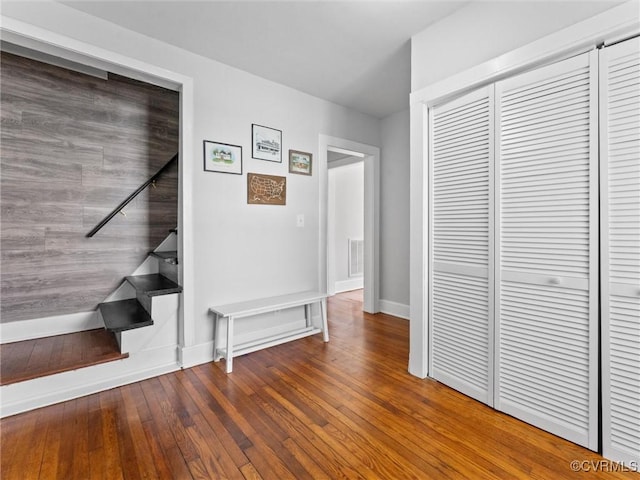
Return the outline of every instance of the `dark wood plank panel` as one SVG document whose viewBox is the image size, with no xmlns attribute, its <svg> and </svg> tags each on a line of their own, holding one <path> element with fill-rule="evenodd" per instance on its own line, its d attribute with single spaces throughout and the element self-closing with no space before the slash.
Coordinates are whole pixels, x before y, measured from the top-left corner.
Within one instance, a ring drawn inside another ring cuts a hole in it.
<svg viewBox="0 0 640 480">
<path fill-rule="evenodd" d="M 147 189 L 143 190 L 133 201 L 130 205 L 137 205 L 143 208 L 145 203 L 150 201 L 161 202 L 169 202 L 175 195 L 175 191 L 177 184 L 177 174 L 172 175 L 170 171 L 167 175 L 163 175 L 161 179 L 157 182 L 155 187 L 151 186 Z M 122 194 L 122 187 L 117 186 L 97 185 L 85 192 L 82 202 L 87 206 L 99 207 L 103 207 L 107 204 L 116 206 L 126 199 Z M 144 225 L 132 225 L 133 228 L 144 227 Z M 140 182 L 136 187 L 140 186 L 144 182 Z"/>
<path fill-rule="evenodd" d="M 0 420 L 0 463 L 3 479 L 42 478 L 202 478 L 382 479 L 395 478 L 442 479 L 571 479 L 581 475 L 571 470 L 570 461 L 604 462 L 599 455 L 498 412 L 435 381 L 418 379 L 406 373 L 409 322 L 386 315 L 362 314 L 362 298 L 351 292 L 328 299 L 331 341 L 326 345 L 319 336 L 309 337 L 236 358 L 232 375 L 224 374 L 224 363 L 211 363 L 8 418 Z M 588 472 L 589 479 L 639 479 L 637 472 L 611 472 L 612 464 L 608 470 Z"/>
<path fill-rule="evenodd" d="M 42 168 L 48 165 L 52 167 L 77 164 L 78 165 L 89 165 L 97 167 L 103 166 L 104 158 L 104 149 L 103 145 L 78 144 L 63 140 L 49 141 L 39 138 L 27 137 L 22 131 L 21 134 L 2 139 L 3 158 L 2 163 L 3 167 L 12 166 L 17 167 L 22 163 L 31 163 L 37 161 Z M 65 163 L 61 165 L 61 162 L 51 162 L 55 158 L 66 158 Z"/>
<path fill-rule="evenodd" d="M 150 244 L 158 244 L 166 238 L 168 232 L 163 226 L 141 225 L 132 225 L 127 223 L 116 226 L 109 224 L 95 236 L 90 238 L 85 236 L 88 229 L 84 227 L 73 227 L 62 229 L 54 227 L 47 227 L 44 231 L 44 247 L 49 252 L 65 252 L 73 249 L 78 252 L 85 252 L 91 254 L 103 251 L 113 252 L 114 256 L 118 252 L 122 253 L 131 252 L 137 260 L 137 254 L 145 254 L 149 251 L 145 248 Z"/>
<path fill-rule="evenodd" d="M 110 143 L 120 143 L 129 142 L 142 145 L 150 144 L 160 147 L 167 141 L 168 131 L 167 123 L 161 128 L 147 122 L 144 114 L 131 118 L 122 118 L 107 112 L 102 123 L 88 119 L 73 117 L 65 117 L 60 115 L 44 113 L 35 113 L 31 111 L 23 110 L 21 127 L 23 134 L 27 137 L 37 138 L 52 142 L 64 138 L 73 138 L 75 143 L 87 145 L 98 145 Z M 95 117 L 95 112 L 91 115 Z"/>
<path fill-rule="evenodd" d="M 83 198 L 82 192 L 73 189 L 69 189 L 68 185 L 53 182 L 49 183 L 30 182 L 25 179 L 21 184 L 21 188 L 17 188 L 13 182 L 9 182 L 3 179 L 1 185 L 3 190 L 2 195 L 2 201 L 17 207 L 28 208 L 33 206 L 46 205 L 50 211 L 59 207 L 64 209 L 75 208 L 82 202 Z M 48 223 L 55 221 L 55 218 L 51 218 Z"/>
<path fill-rule="evenodd" d="M 124 214 L 118 215 L 109 222 L 115 225 L 136 225 L 141 224 L 155 226 L 164 226 L 173 224 L 177 224 L 177 211 L 161 208 L 166 204 L 158 202 L 149 202 L 141 209 L 139 204 L 133 202 L 123 209 Z M 112 208 L 85 206 L 82 213 L 83 224 L 89 230 L 109 214 L 112 210 Z"/>
<path fill-rule="evenodd" d="M 120 283 L 116 280 L 130 274 L 144 259 L 147 252 L 154 249 L 177 224 L 177 167 L 161 178 L 156 189 L 148 191 L 130 207 L 131 214 L 106 227 L 102 238 L 93 242 L 84 236 L 93 226 L 172 157 L 178 149 L 179 95 L 175 92 L 116 76 L 107 81 L 2 52 L 0 56 L 2 89 L 0 97 L 2 153 L 0 163 L 2 178 L 0 196 L 3 227 L 0 232 L 2 277 L 0 284 L 2 322 L 13 321 L 91 310 Z"/>
<path fill-rule="evenodd" d="M 26 160 L 19 158 L 26 156 L 25 152 L 10 157 L 8 152 L 3 152 L 2 163 L 1 162 L 3 181 L 3 193 L 10 186 L 16 189 L 20 187 L 19 183 L 23 181 L 46 183 L 54 182 L 65 184 L 72 182 L 80 183 L 82 179 L 82 168 L 80 164 L 76 162 L 70 163 L 63 163 L 56 165 L 50 161 L 38 159 L 33 157 Z M 8 180 L 15 182 L 13 185 L 8 183 Z"/>
<path fill-rule="evenodd" d="M 43 251 L 45 248 L 45 227 L 44 226 L 37 228 L 29 228 L 19 227 L 15 228 L 7 227 L 9 228 L 2 227 L 2 234 L 0 237 L 0 250 L 5 251 L 15 250 L 19 251 L 36 250 Z M 2 188 L 0 184 L 0 189 Z"/>
<path fill-rule="evenodd" d="M 148 142 L 142 143 L 137 143 L 104 145 L 104 167 L 114 169 L 121 168 L 140 158 L 146 159 L 148 177 L 159 170 L 165 163 L 171 159 L 172 155 L 167 156 L 167 152 L 163 145 L 158 145 Z"/>
</svg>

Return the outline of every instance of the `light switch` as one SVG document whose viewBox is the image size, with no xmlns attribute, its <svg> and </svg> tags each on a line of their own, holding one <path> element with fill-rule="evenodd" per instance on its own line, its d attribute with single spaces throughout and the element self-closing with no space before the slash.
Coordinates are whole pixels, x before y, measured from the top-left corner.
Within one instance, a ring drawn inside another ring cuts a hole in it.
<svg viewBox="0 0 640 480">
<path fill-rule="evenodd" d="M 298 214 L 297 216 L 296 223 L 297 227 L 304 227 L 305 220 L 304 218 L 304 214 Z"/>
</svg>

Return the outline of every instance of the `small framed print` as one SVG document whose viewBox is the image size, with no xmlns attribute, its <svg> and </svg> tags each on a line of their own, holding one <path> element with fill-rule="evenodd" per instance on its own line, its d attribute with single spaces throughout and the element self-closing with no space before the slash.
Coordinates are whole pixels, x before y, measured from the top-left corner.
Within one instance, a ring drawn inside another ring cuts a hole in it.
<svg viewBox="0 0 640 480">
<path fill-rule="evenodd" d="M 252 124 L 252 158 L 282 163 L 282 154 L 281 150 L 282 140 L 282 131 L 275 129 L 255 124 Z"/>
<path fill-rule="evenodd" d="M 204 152 L 204 171 L 236 174 L 242 174 L 242 146 L 204 140 L 203 144 Z"/>
<path fill-rule="evenodd" d="M 311 153 L 293 150 L 289 150 L 289 172 L 295 174 L 308 175 L 312 175 L 312 155 Z"/>
</svg>

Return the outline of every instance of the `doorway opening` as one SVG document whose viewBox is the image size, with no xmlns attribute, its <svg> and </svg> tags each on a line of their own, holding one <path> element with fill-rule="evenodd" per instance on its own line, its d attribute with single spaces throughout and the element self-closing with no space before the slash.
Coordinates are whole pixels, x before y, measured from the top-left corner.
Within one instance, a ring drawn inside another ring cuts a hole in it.
<svg viewBox="0 0 640 480">
<path fill-rule="evenodd" d="M 364 285 L 364 156 L 358 156 L 348 155 L 328 150 L 328 260 L 331 264 L 328 289 L 329 294 L 334 294 L 363 289 Z"/>
<path fill-rule="evenodd" d="M 379 173 L 380 157 L 379 148 L 343 139 L 321 135 L 319 152 L 320 156 L 321 218 L 322 219 L 320 253 L 321 262 L 320 269 L 321 274 L 320 285 L 325 286 L 329 295 L 357 288 L 363 288 L 363 310 L 368 313 L 377 313 L 379 309 L 379 252 Z M 347 205 L 336 205 L 338 193 L 345 201 L 349 196 L 352 200 L 361 199 L 360 213 L 342 211 L 342 207 Z M 359 176 L 360 180 L 359 187 L 349 187 L 349 176 L 353 186 Z M 362 229 L 355 228 L 354 223 L 361 224 Z M 342 183 L 340 191 L 337 190 L 338 183 Z M 337 220 L 336 212 L 339 208 L 340 214 Z M 356 190 L 350 192 L 349 188 Z"/>
</svg>

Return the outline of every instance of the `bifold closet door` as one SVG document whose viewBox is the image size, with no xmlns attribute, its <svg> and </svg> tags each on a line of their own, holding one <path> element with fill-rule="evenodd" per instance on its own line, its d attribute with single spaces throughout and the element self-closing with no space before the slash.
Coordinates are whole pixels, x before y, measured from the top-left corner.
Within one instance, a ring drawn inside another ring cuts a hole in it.
<svg viewBox="0 0 640 480">
<path fill-rule="evenodd" d="M 497 270 L 496 289 L 496 373 L 495 396 L 496 408 L 569 440 L 592 449 L 598 446 L 598 171 L 597 144 L 597 55 L 594 51 L 496 83 L 496 175 L 497 229 L 500 238 L 496 243 Z"/>
<path fill-rule="evenodd" d="M 430 347 L 429 362 L 430 376 L 482 402 L 492 405 L 493 373 L 493 236 L 492 158 L 493 154 L 493 85 L 429 110 L 429 118 L 431 159 L 429 167 L 430 189 L 430 289 Z"/>
<path fill-rule="evenodd" d="M 602 263 L 602 309 L 603 452 L 605 456 L 619 461 L 640 462 L 640 37 L 600 50 L 601 213 Z"/>
</svg>

